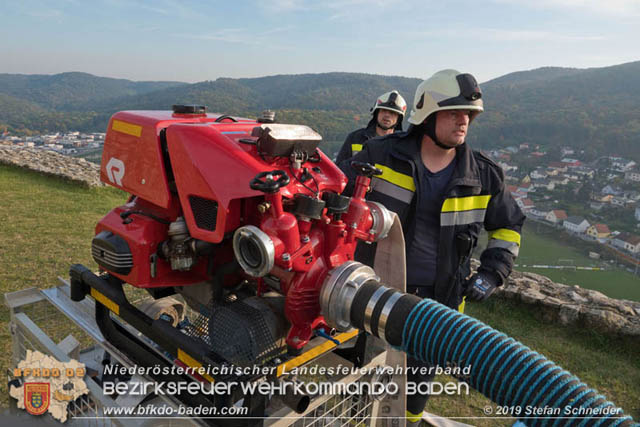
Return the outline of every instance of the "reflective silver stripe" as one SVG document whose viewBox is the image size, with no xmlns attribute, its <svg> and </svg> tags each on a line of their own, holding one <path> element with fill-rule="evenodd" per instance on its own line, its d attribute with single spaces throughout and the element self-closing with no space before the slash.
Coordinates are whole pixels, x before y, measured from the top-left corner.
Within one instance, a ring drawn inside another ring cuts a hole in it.
<svg viewBox="0 0 640 427">
<path fill-rule="evenodd" d="M 469 224 L 477 222 L 484 222 L 485 215 L 486 213 L 486 209 L 475 209 L 477 210 L 461 211 L 449 212 L 441 213 L 441 216 L 440 220 L 441 226 L 449 226 Z"/>
<path fill-rule="evenodd" d="M 382 310 L 379 318 L 378 327 L 378 337 L 384 339 L 385 337 L 385 332 L 387 320 L 389 315 L 395 304 L 403 295 L 401 292 L 396 292 L 387 300 Z"/>
<path fill-rule="evenodd" d="M 375 291 L 369 300 L 365 309 L 364 324 L 365 331 L 371 334 L 372 333 L 370 324 L 373 311 L 377 303 L 380 298 L 389 288 L 385 287 L 386 286 L 381 286 Z"/>
<path fill-rule="evenodd" d="M 409 204 L 413 198 L 414 192 L 400 187 L 393 184 L 387 181 L 374 177 L 371 184 L 372 189 L 376 191 L 399 200 Z"/>
<path fill-rule="evenodd" d="M 499 239 L 490 239 L 488 243 L 487 248 L 500 248 L 505 249 L 512 253 L 513 255 L 517 257 L 519 253 L 519 247 L 517 243 L 503 240 Z"/>
</svg>

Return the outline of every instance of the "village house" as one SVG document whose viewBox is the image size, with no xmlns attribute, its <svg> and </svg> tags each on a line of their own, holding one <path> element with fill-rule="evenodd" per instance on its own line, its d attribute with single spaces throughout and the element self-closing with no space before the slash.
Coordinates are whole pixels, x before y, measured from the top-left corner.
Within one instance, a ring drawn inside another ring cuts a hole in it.
<svg viewBox="0 0 640 427">
<path fill-rule="evenodd" d="M 585 218 L 577 216 L 571 216 L 563 221 L 563 227 L 569 231 L 575 233 L 585 233 L 590 224 Z"/>
<path fill-rule="evenodd" d="M 595 239 L 605 239 L 612 233 L 606 224 L 593 224 L 587 228 L 586 234 Z"/>
<path fill-rule="evenodd" d="M 636 163 L 634 161 L 622 158 L 616 157 L 610 157 L 611 167 L 614 171 L 622 172 L 626 172 L 631 170 L 635 167 Z"/>
<path fill-rule="evenodd" d="M 552 210 L 546 215 L 545 220 L 553 224 L 562 224 L 562 220 L 563 221 L 568 218 L 568 216 L 564 210 Z"/>
<path fill-rule="evenodd" d="M 531 209 L 527 214 L 527 216 L 531 216 L 536 218 L 539 219 L 545 219 L 545 218 L 549 212 L 548 208 L 533 206 Z"/>
<path fill-rule="evenodd" d="M 592 193 L 590 199 L 596 202 L 605 203 L 610 203 L 612 198 L 613 198 L 613 195 L 609 194 L 608 195 L 604 195 L 596 193 Z"/>
<path fill-rule="evenodd" d="M 536 180 L 543 179 L 547 178 L 548 174 L 542 169 L 539 168 L 532 171 L 530 175 L 531 179 Z"/>
<path fill-rule="evenodd" d="M 636 201 L 640 201 L 640 192 L 632 190 L 630 191 L 626 191 L 623 193 L 624 197 L 628 199 L 629 200 Z"/>
<path fill-rule="evenodd" d="M 531 200 L 527 198 L 519 198 L 515 200 L 518 205 L 525 213 L 529 211 L 535 206 L 532 200 Z"/>
<path fill-rule="evenodd" d="M 561 161 L 561 163 L 565 164 L 568 168 L 572 168 L 581 166 L 581 162 L 579 160 L 575 159 L 567 158 L 563 158 Z"/>
<path fill-rule="evenodd" d="M 549 178 L 549 181 L 553 183 L 555 185 L 567 185 L 569 181 L 569 179 L 563 176 L 557 176 Z"/>
<path fill-rule="evenodd" d="M 611 200 L 611 206 L 620 207 L 625 208 L 623 207 L 628 207 L 634 204 L 636 202 L 623 197 L 618 197 L 614 196 Z"/>
<path fill-rule="evenodd" d="M 625 172 L 624 179 L 627 181 L 636 182 L 640 182 L 640 172 L 636 171 L 627 171 L 629 172 Z"/>
<path fill-rule="evenodd" d="M 535 189 L 541 188 L 550 191 L 554 189 L 555 188 L 555 184 L 549 180 L 544 179 L 542 180 L 538 180 L 532 183 L 532 187 Z"/>
<path fill-rule="evenodd" d="M 533 186 L 529 183 L 520 183 L 517 188 L 517 192 L 526 194 L 531 191 L 533 190 L 532 187 Z"/>
<path fill-rule="evenodd" d="M 568 172 L 561 175 L 571 181 L 575 181 L 574 182 L 581 180 L 580 179 L 579 175 L 571 172 Z"/>
<path fill-rule="evenodd" d="M 620 196 L 623 192 L 620 188 L 610 185 L 606 185 L 601 191 L 601 193 L 607 195 Z"/>
<path fill-rule="evenodd" d="M 573 168 L 572 171 L 573 172 L 583 177 L 590 178 L 588 179 L 593 179 L 595 175 L 595 170 L 589 167 L 583 166 L 578 166 L 580 167 Z"/>
<path fill-rule="evenodd" d="M 612 240 L 612 244 L 617 247 L 621 248 L 630 252 L 633 254 L 637 254 L 640 253 L 640 236 L 635 235 L 630 233 L 623 232 L 619 234 Z"/>
<path fill-rule="evenodd" d="M 550 162 L 548 166 L 548 169 L 557 170 L 555 171 L 562 172 L 567 172 L 568 168 L 566 164 L 561 162 Z"/>
<path fill-rule="evenodd" d="M 518 170 L 518 166 L 510 165 L 505 162 L 498 162 L 498 165 L 502 168 L 505 173 L 516 171 Z"/>
</svg>

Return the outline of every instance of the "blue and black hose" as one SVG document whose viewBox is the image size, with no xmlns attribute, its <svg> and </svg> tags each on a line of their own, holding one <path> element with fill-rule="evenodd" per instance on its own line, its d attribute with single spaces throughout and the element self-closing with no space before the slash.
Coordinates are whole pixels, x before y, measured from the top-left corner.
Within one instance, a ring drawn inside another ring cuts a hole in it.
<svg viewBox="0 0 640 427">
<path fill-rule="evenodd" d="M 350 318 L 352 326 L 365 330 L 404 351 L 408 355 L 433 365 L 445 366 L 470 367 L 469 385 L 499 405 L 524 408 L 545 408 L 544 416 L 523 416 L 520 420 L 528 426 L 557 426 L 562 425 L 591 426 L 627 426 L 634 425 L 632 418 L 624 415 L 623 411 L 605 397 L 589 387 L 578 378 L 514 339 L 472 318 L 432 300 L 406 294 L 382 285 L 375 280 L 369 280 L 361 285 L 350 302 Z"/>
</svg>

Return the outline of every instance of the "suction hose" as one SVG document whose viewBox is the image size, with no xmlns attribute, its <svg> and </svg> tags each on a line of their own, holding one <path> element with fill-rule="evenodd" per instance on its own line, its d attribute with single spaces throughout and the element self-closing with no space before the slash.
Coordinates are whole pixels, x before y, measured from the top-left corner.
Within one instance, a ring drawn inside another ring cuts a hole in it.
<svg viewBox="0 0 640 427">
<path fill-rule="evenodd" d="M 524 418 L 520 421 L 530 426 L 560 425 L 633 426 L 633 420 L 611 402 L 567 371 L 510 337 L 476 320 L 429 299 L 423 299 L 383 286 L 371 267 L 352 261 L 335 268 L 326 278 L 321 293 L 321 307 L 326 320 L 332 326 L 343 331 L 353 328 L 363 329 L 417 359 L 434 365 L 447 366 L 470 367 L 469 385 L 501 406 L 528 408 L 545 408 L 545 414 L 538 418 Z"/>
</svg>

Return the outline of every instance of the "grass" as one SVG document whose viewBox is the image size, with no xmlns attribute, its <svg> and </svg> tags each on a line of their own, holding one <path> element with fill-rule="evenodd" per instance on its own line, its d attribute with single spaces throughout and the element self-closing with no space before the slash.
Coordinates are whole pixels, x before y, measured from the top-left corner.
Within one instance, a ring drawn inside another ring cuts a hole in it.
<svg viewBox="0 0 640 427">
<path fill-rule="evenodd" d="M 610 297 L 640 301 L 640 277 L 628 272 L 613 265 L 589 258 L 584 252 L 574 247 L 570 243 L 560 240 L 548 232 L 541 234 L 541 230 L 536 231 L 536 225 L 529 225 L 525 227 L 520 255 L 517 260 L 518 264 L 530 265 L 535 264 L 564 265 L 606 267 L 608 271 L 571 270 L 567 269 L 559 270 L 531 268 L 518 268 L 522 271 L 528 271 L 544 275 L 557 282 L 572 285 L 576 284 L 582 287 L 599 291 Z"/>
<path fill-rule="evenodd" d="M 68 277 L 69 266 L 74 263 L 81 263 L 93 269 L 98 268 L 90 254 L 90 246 L 95 224 L 112 208 L 125 202 L 128 195 L 114 188 L 85 188 L 73 183 L 13 167 L 0 165 L 0 253 L 0 294 L 33 287 L 46 288 L 58 285 L 57 276 Z M 0 352 L 6 356 L 0 359 L 0 371 L 5 373 L 11 363 L 11 336 L 8 329 L 9 313 L 4 304 L 0 310 Z M 0 405 L 5 406 L 9 403 L 5 381 L 0 383 Z"/>
<path fill-rule="evenodd" d="M 70 263 L 82 263 L 91 268 L 96 267 L 90 256 L 90 244 L 96 222 L 111 209 L 125 201 L 126 194 L 111 188 L 87 189 L 71 183 L 12 167 L 0 165 L 0 219 L 2 226 L 0 233 L 0 292 L 4 293 L 30 287 L 45 288 L 57 285 L 56 276 L 67 276 Z M 607 337 L 579 327 L 566 327 L 545 323 L 537 318 L 529 307 L 514 302 L 492 299 L 482 304 L 468 304 L 467 313 L 514 337 L 580 377 L 586 383 L 602 392 L 636 419 L 640 418 L 640 339 Z M 427 410 L 446 416 L 482 417 L 484 405 L 492 404 L 480 394 L 473 392 L 468 398 L 435 397 L 428 403 Z M 0 359 L 0 367 L 4 373 L 10 364 L 11 338 L 8 329 L 9 313 L 4 306 L 0 313 L 0 349 L 6 356 Z M 465 421 L 476 425 L 511 425 L 509 420 L 474 419 Z M 5 382 L 0 382 L 0 403 L 3 407 L 9 402 Z M 531 238 L 526 231 L 524 242 Z"/>
<path fill-rule="evenodd" d="M 465 313 L 518 340 L 580 378 L 583 382 L 596 389 L 625 410 L 625 414 L 633 416 L 636 421 L 640 419 L 640 350 L 640 340 L 632 337 L 616 337 L 604 335 L 579 326 L 565 327 L 547 323 L 537 317 L 535 311 L 525 304 L 503 299 L 494 298 L 482 303 L 468 303 Z M 481 410 L 491 402 L 478 393 L 463 403 L 450 398 L 426 407 L 437 412 L 447 411 L 472 416 L 482 416 Z M 492 420 L 485 425 L 497 425 L 496 420 Z M 483 425 L 475 421 L 471 424 Z"/>
<path fill-rule="evenodd" d="M 612 298 L 640 301 L 640 277 L 605 261 L 590 259 L 586 253 L 588 251 L 575 246 L 581 242 L 576 237 L 569 241 L 563 239 L 564 235 L 549 227 L 532 222 L 527 222 L 523 228 L 521 249 L 517 260 L 518 270 L 536 273 L 549 277 L 553 281 L 569 285 L 578 285 L 585 288 L 599 291 Z M 532 264 L 541 265 L 557 265 L 572 266 L 605 267 L 607 271 L 597 271 L 562 269 L 554 269 L 532 268 Z M 484 233 L 475 255 L 479 259 L 480 248 L 484 248 L 486 244 L 486 233 Z"/>
</svg>

